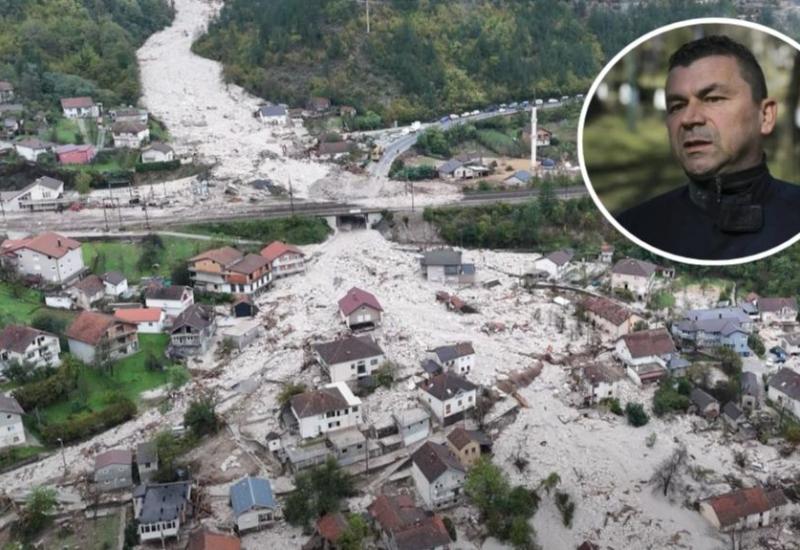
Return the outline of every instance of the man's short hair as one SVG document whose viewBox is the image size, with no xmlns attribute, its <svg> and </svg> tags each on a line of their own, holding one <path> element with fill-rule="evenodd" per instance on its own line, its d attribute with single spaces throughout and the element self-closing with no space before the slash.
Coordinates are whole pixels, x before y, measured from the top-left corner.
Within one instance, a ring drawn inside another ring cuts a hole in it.
<svg viewBox="0 0 800 550">
<path fill-rule="evenodd" d="M 754 102 L 759 103 L 768 95 L 766 82 L 762 68 L 751 51 L 744 45 L 722 35 L 712 35 L 683 44 L 669 59 L 669 71 L 678 66 L 687 67 L 699 59 L 716 55 L 735 57 L 743 79 L 749 84 Z"/>
</svg>

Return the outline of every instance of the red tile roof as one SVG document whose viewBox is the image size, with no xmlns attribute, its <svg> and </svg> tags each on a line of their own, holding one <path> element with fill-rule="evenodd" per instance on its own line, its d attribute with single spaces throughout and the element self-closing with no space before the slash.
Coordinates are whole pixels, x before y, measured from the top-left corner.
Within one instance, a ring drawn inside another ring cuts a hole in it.
<svg viewBox="0 0 800 550">
<path fill-rule="evenodd" d="M 156 322 L 160 320 L 162 315 L 162 308 L 129 308 L 125 309 L 115 309 L 114 316 L 120 320 L 132 323 L 137 323 Z"/>
<path fill-rule="evenodd" d="M 211 260 L 224 266 L 226 266 L 242 259 L 244 255 L 242 252 L 232 247 L 225 247 L 208 250 L 197 255 L 188 260 L 193 263 L 205 259 Z"/>
<path fill-rule="evenodd" d="M 329 513 L 318 519 L 316 526 L 317 530 L 322 538 L 331 542 L 336 542 L 346 529 L 348 525 L 346 520 L 342 514 L 338 512 L 334 513 Z"/>
<path fill-rule="evenodd" d="M 53 232 L 45 232 L 25 239 L 11 240 L 7 240 L 3 242 L 2 247 L 3 251 L 8 252 L 24 248 L 55 258 L 61 258 L 70 251 L 80 247 L 81 243 L 77 241 Z"/>
<path fill-rule="evenodd" d="M 132 465 L 132 454 L 130 450 L 120 449 L 113 449 L 97 455 L 95 456 L 95 471 L 110 465 Z"/>
<path fill-rule="evenodd" d="M 61 101 L 62 108 L 66 109 L 71 108 L 89 108 L 95 105 L 91 97 L 83 97 L 63 98 L 59 101 Z"/>
<path fill-rule="evenodd" d="M 304 256 L 303 252 L 295 246 L 281 241 L 274 241 L 261 250 L 260 254 L 270 262 L 287 253 L 295 253 Z"/>
<path fill-rule="evenodd" d="M 425 517 L 425 511 L 415 505 L 414 500 L 409 496 L 405 494 L 395 496 L 379 495 L 368 507 L 368 512 L 380 525 L 382 529 L 388 532 L 394 532 L 399 531 L 419 521 Z"/>
<path fill-rule="evenodd" d="M 628 309 L 604 297 L 587 297 L 581 303 L 586 310 L 610 322 L 616 326 L 619 326 L 628 320 L 634 313 Z"/>
<path fill-rule="evenodd" d="M 676 352 L 676 348 L 668 331 L 664 327 L 655 329 L 639 331 L 625 335 L 622 338 L 631 354 L 632 358 L 639 358 L 649 356 L 660 356 Z"/>
<path fill-rule="evenodd" d="M 106 333 L 107 329 L 116 323 L 124 323 L 112 316 L 91 311 L 82 311 L 73 321 L 68 328 L 66 332 L 67 338 L 77 340 L 92 345 L 97 345 Z M 131 329 L 135 330 L 135 326 L 131 324 Z"/>
<path fill-rule="evenodd" d="M 347 316 L 363 305 L 367 306 L 378 311 L 383 311 L 383 309 L 374 295 L 356 287 L 352 287 L 343 298 L 340 299 L 338 303 L 340 311 Z"/>
<path fill-rule="evenodd" d="M 744 518 L 753 514 L 759 514 L 786 503 L 786 498 L 780 489 L 768 493 L 760 486 L 736 491 L 710 498 L 705 501 L 712 507 L 722 527 L 732 525 Z"/>
</svg>

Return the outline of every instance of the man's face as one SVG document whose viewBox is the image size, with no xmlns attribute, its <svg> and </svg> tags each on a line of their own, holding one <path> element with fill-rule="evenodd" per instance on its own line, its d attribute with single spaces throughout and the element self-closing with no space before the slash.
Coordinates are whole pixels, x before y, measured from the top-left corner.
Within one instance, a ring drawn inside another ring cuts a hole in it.
<svg viewBox="0 0 800 550">
<path fill-rule="evenodd" d="M 696 177 L 707 177 L 734 172 L 754 166 L 760 162 L 763 154 L 762 137 L 771 133 L 775 123 L 775 102 L 769 98 L 759 103 L 754 102 L 750 86 L 743 78 L 736 58 L 729 56 L 713 55 L 696 60 L 687 67 L 677 66 L 669 72 L 666 85 L 667 113 L 666 120 L 672 152 L 687 174 Z"/>
</svg>

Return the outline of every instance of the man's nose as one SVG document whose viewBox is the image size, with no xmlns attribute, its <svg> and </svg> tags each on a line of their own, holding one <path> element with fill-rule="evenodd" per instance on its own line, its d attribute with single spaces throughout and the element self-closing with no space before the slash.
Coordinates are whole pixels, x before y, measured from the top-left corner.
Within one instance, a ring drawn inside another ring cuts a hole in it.
<svg viewBox="0 0 800 550">
<path fill-rule="evenodd" d="M 690 100 L 681 112 L 681 117 L 680 121 L 681 125 L 687 128 L 690 128 L 695 126 L 704 124 L 705 120 L 701 104 L 696 101 Z"/>
</svg>

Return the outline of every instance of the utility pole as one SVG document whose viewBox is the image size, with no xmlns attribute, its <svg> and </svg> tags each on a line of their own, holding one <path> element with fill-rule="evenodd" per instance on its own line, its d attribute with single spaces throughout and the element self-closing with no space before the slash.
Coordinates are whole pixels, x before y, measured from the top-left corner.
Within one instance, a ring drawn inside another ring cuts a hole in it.
<svg viewBox="0 0 800 550">
<path fill-rule="evenodd" d="M 147 229 L 150 230 L 151 228 L 149 221 L 149 219 L 147 209 L 147 202 L 146 199 L 143 203 L 143 208 L 145 216 Z"/>
<path fill-rule="evenodd" d="M 367 34 L 371 33 L 370 32 L 370 23 L 369 4 L 369 0 L 366 0 L 366 16 Z"/>
<path fill-rule="evenodd" d="M 61 437 L 56 440 L 60 443 L 61 449 L 62 460 L 64 473 L 64 477 L 66 477 L 67 473 L 67 466 L 65 456 L 65 452 L 63 440 Z"/>
<path fill-rule="evenodd" d="M 106 209 L 107 208 L 107 204 L 104 200 L 103 203 L 103 210 L 105 225 L 105 231 L 109 233 L 109 227 Z"/>
<path fill-rule="evenodd" d="M 291 176 L 289 176 L 289 192 L 290 200 L 291 216 L 294 217 L 294 208 L 293 193 L 293 189 L 292 185 Z"/>
<path fill-rule="evenodd" d="M 116 198 L 117 207 L 118 213 L 119 227 L 121 231 L 122 228 L 121 207 L 121 204 L 119 198 Z"/>
</svg>

